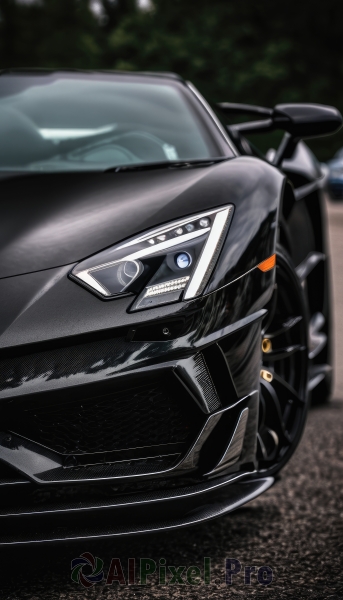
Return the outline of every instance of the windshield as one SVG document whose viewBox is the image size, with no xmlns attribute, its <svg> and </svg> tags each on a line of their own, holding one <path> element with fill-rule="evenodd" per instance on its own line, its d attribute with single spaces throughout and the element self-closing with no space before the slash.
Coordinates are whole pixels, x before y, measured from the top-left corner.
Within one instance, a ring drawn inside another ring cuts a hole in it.
<svg viewBox="0 0 343 600">
<path fill-rule="evenodd" d="M 172 80 L 143 77 L 57 73 L 51 74 L 22 75 L 10 74 L 0 76 L 0 169 L 40 172 L 92 170 L 104 170 L 115 166 L 143 164 L 167 161 L 190 160 L 214 158 L 221 154 L 198 113 L 191 104 L 181 84 L 175 84 Z"/>
</svg>

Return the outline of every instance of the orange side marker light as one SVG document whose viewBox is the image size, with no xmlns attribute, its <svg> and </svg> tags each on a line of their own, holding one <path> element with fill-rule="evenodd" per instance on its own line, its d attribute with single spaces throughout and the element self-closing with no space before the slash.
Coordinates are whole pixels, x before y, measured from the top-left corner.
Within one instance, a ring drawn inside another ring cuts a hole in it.
<svg viewBox="0 0 343 600">
<path fill-rule="evenodd" d="M 259 264 L 258 267 L 261 271 L 266 272 L 270 270 L 275 267 L 276 263 L 276 254 L 274 254 Z"/>
</svg>

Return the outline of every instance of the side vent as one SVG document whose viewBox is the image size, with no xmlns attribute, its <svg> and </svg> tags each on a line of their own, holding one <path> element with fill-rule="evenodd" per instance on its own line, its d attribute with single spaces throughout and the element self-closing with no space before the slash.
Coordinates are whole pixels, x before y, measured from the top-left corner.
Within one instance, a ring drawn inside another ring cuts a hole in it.
<svg viewBox="0 0 343 600">
<path fill-rule="evenodd" d="M 199 385 L 203 392 L 209 412 L 213 412 L 221 406 L 221 404 L 216 390 L 202 353 L 200 353 L 194 357 L 194 373 L 197 381 Z"/>
<path fill-rule="evenodd" d="M 222 406 L 228 406 L 235 403 L 238 399 L 237 393 L 232 379 L 230 370 L 226 358 L 221 348 L 218 344 L 214 344 L 207 347 L 203 352 L 203 356 L 204 358 L 213 383 L 218 394 Z"/>
<path fill-rule="evenodd" d="M 200 407 L 204 412 L 209 414 L 221 407 L 220 399 L 210 374 L 209 370 L 202 353 L 199 353 L 194 356 L 179 362 L 175 370 L 175 374 L 191 394 Z"/>
<path fill-rule="evenodd" d="M 211 474 L 220 470 L 228 467 L 236 463 L 239 459 L 241 455 L 243 447 L 247 424 L 249 412 L 249 407 L 244 408 L 239 417 L 234 431 L 230 440 L 223 454 L 219 460 L 214 468 L 207 474 Z"/>
<path fill-rule="evenodd" d="M 211 413 L 219 408 L 231 405 L 238 401 L 238 397 L 236 391 L 224 353 L 218 344 L 214 343 L 192 357 L 179 362 L 177 367 L 175 373 L 188 390 L 204 412 Z"/>
</svg>

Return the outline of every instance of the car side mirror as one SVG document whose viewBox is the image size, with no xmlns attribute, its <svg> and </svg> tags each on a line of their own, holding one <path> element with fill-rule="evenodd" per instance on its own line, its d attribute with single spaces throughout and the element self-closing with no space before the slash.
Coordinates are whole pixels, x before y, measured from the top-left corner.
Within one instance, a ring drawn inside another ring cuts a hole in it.
<svg viewBox="0 0 343 600">
<path fill-rule="evenodd" d="M 332 134 L 342 126 L 342 117 L 339 111 L 335 107 L 317 104 L 298 104 L 282 104 L 276 105 L 272 112 L 271 116 L 275 127 L 283 130 L 289 133 L 295 139 L 309 138 Z"/>
</svg>

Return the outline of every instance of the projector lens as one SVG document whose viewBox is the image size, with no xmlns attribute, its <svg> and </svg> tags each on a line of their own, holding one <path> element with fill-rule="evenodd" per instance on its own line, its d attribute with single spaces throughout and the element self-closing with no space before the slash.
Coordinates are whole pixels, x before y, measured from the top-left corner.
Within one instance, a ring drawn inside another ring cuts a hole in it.
<svg viewBox="0 0 343 600">
<path fill-rule="evenodd" d="M 189 254 L 187 253 L 179 253 L 175 258 L 176 265 L 181 269 L 184 269 L 190 266 L 191 262 L 191 258 Z"/>
</svg>

